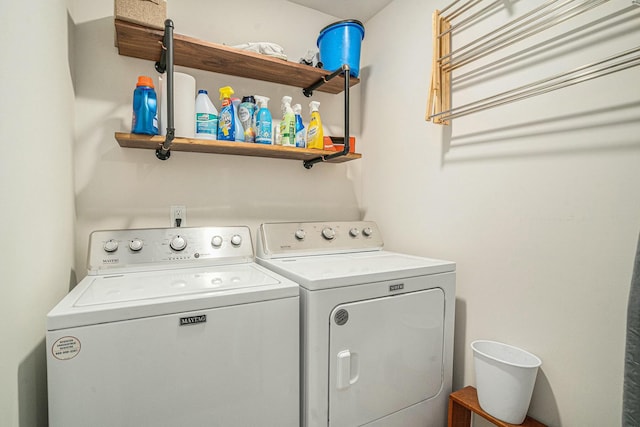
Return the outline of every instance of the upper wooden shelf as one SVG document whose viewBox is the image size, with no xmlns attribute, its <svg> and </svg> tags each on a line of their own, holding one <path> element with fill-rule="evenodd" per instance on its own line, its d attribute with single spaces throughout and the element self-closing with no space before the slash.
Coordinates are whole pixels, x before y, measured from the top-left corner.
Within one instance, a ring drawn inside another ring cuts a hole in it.
<svg viewBox="0 0 640 427">
<path fill-rule="evenodd" d="M 309 87 L 333 71 L 329 71 L 275 58 L 260 54 L 241 50 L 179 34 L 174 33 L 174 63 L 177 65 L 219 73 L 254 79 L 304 88 Z M 164 31 L 115 19 L 116 39 L 119 54 L 147 60 L 158 61 L 161 55 L 161 47 Z M 333 94 L 338 94 L 344 91 L 344 77 L 339 76 L 326 83 L 316 90 Z M 351 77 L 350 86 L 359 83 L 359 79 Z"/>
</svg>

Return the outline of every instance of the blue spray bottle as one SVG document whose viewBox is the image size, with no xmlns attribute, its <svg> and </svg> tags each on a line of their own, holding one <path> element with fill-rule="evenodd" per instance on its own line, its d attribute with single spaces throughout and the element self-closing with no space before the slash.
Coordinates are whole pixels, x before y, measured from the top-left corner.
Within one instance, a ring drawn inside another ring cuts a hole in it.
<svg viewBox="0 0 640 427">
<path fill-rule="evenodd" d="M 226 86 L 219 89 L 220 94 L 220 98 L 222 101 L 222 106 L 220 112 L 218 124 L 218 134 L 217 139 L 224 141 L 233 141 L 235 140 L 234 136 L 236 127 L 235 124 L 235 118 L 234 109 L 230 98 L 234 91 L 230 86 Z"/>
<path fill-rule="evenodd" d="M 256 125 L 256 138 L 254 142 L 264 144 L 273 144 L 272 137 L 272 117 L 268 107 L 269 98 L 267 97 L 256 95 L 255 98 L 258 104 L 258 108 L 256 112 L 255 127 Z"/>
<path fill-rule="evenodd" d="M 300 104 L 294 104 L 293 109 L 295 116 L 295 144 L 297 148 L 306 148 L 306 134 L 304 125 L 302 119 L 301 114 L 302 108 Z"/>
</svg>

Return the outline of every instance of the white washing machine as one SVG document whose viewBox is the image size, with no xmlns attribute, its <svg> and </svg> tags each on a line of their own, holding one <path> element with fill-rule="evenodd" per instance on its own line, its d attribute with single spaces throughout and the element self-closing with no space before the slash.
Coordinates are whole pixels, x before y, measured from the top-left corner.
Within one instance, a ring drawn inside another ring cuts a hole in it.
<svg viewBox="0 0 640 427">
<path fill-rule="evenodd" d="M 448 396 L 451 392 L 455 294 L 455 266 L 453 262 L 425 258 L 385 251 L 379 229 L 374 222 L 309 222 L 305 223 L 269 223 L 260 225 L 257 238 L 257 262 L 299 284 L 301 309 L 301 424 L 306 427 L 444 427 L 447 423 Z"/>
<path fill-rule="evenodd" d="M 250 232 L 247 227 L 196 227 L 190 228 L 118 230 L 95 232 L 91 234 L 88 261 L 89 274 L 47 315 L 47 358 L 49 405 L 49 426 L 54 427 L 165 427 L 299 426 L 299 290 L 295 283 L 254 263 Z"/>
</svg>

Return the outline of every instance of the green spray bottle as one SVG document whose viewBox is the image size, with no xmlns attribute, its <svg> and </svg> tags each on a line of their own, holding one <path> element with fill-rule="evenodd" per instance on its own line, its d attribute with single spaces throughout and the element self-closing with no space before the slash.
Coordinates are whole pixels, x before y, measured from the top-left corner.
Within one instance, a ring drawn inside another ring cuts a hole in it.
<svg viewBox="0 0 640 427">
<path fill-rule="evenodd" d="M 288 96 L 284 96 L 282 99 L 282 108 L 283 118 L 280 124 L 280 133 L 282 144 L 282 146 L 286 146 L 295 147 L 296 145 L 295 139 L 296 133 L 295 119 L 295 115 L 291 106 L 292 97 Z"/>
</svg>

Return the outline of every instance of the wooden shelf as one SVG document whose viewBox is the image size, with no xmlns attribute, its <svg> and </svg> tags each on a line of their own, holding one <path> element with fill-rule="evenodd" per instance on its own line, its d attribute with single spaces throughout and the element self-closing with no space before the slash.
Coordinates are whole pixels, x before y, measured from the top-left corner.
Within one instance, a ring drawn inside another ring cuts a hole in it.
<svg viewBox="0 0 640 427">
<path fill-rule="evenodd" d="M 511 424 L 500 420 L 492 416 L 483 410 L 479 405 L 476 388 L 471 385 L 450 394 L 448 410 L 448 427 L 470 427 L 472 418 L 472 412 L 480 416 L 494 425 L 498 427 L 547 427 L 546 425 L 528 416 L 527 415 L 522 424 L 518 425 Z"/>
<path fill-rule="evenodd" d="M 307 88 L 320 81 L 335 70 L 324 70 L 255 53 L 245 51 L 179 34 L 173 33 L 174 64 L 191 68 L 303 88 Z M 237 155 L 298 160 L 305 161 L 336 153 L 335 151 L 316 150 L 248 143 L 219 141 L 184 138 L 173 138 L 171 151 L 179 151 Z M 154 61 L 158 61 L 161 56 L 164 31 L 115 19 L 116 45 L 120 55 Z M 155 150 L 162 145 L 166 137 L 121 133 L 116 133 L 115 137 L 121 147 L 149 149 Z M 323 84 L 315 90 L 332 94 L 339 94 L 345 91 L 345 78 L 340 75 Z M 329 163 L 339 163 L 362 158 L 360 153 L 350 153 L 325 161 Z M 359 78 L 349 78 L 350 87 L 359 83 Z"/>
<path fill-rule="evenodd" d="M 309 160 L 321 156 L 335 153 L 335 151 L 330 151 L 277 146 L 253 143 L 218 141 L 175 137 L 172 143 L 170 151 L 178 151 L 236 155 L 297 160 Z M 115 137 L 121 147 L 132 148 L 151 149 L 156 150 L 164 141 L 164 136 L 156 136 L 115 132 Z M 327 160 L 327 163 L 341 163 L 362 158 L 360 153 L 350 153 L 346 155 Z"/>
<path fill-rule="evenodd" d="M 179 34 L 174 33 L 174 63 L 177 65 L 219 73 L 299 87 L 307 88 L 335 70 L 329 71 L 271 57 L 257 53 L 249 52 Z M 120 55 L 155 61 L 158 61 L 161 55 L 161 43 L 164 31 L 115 19 L 116 43 Z M 338 94 L 344 91 L 344 77 L 340 76 L 325 84 L 316 90 L 333 94 Z M 350 77 L 350 86 L 359 83 L 359 79 Z"/>
</svg>

